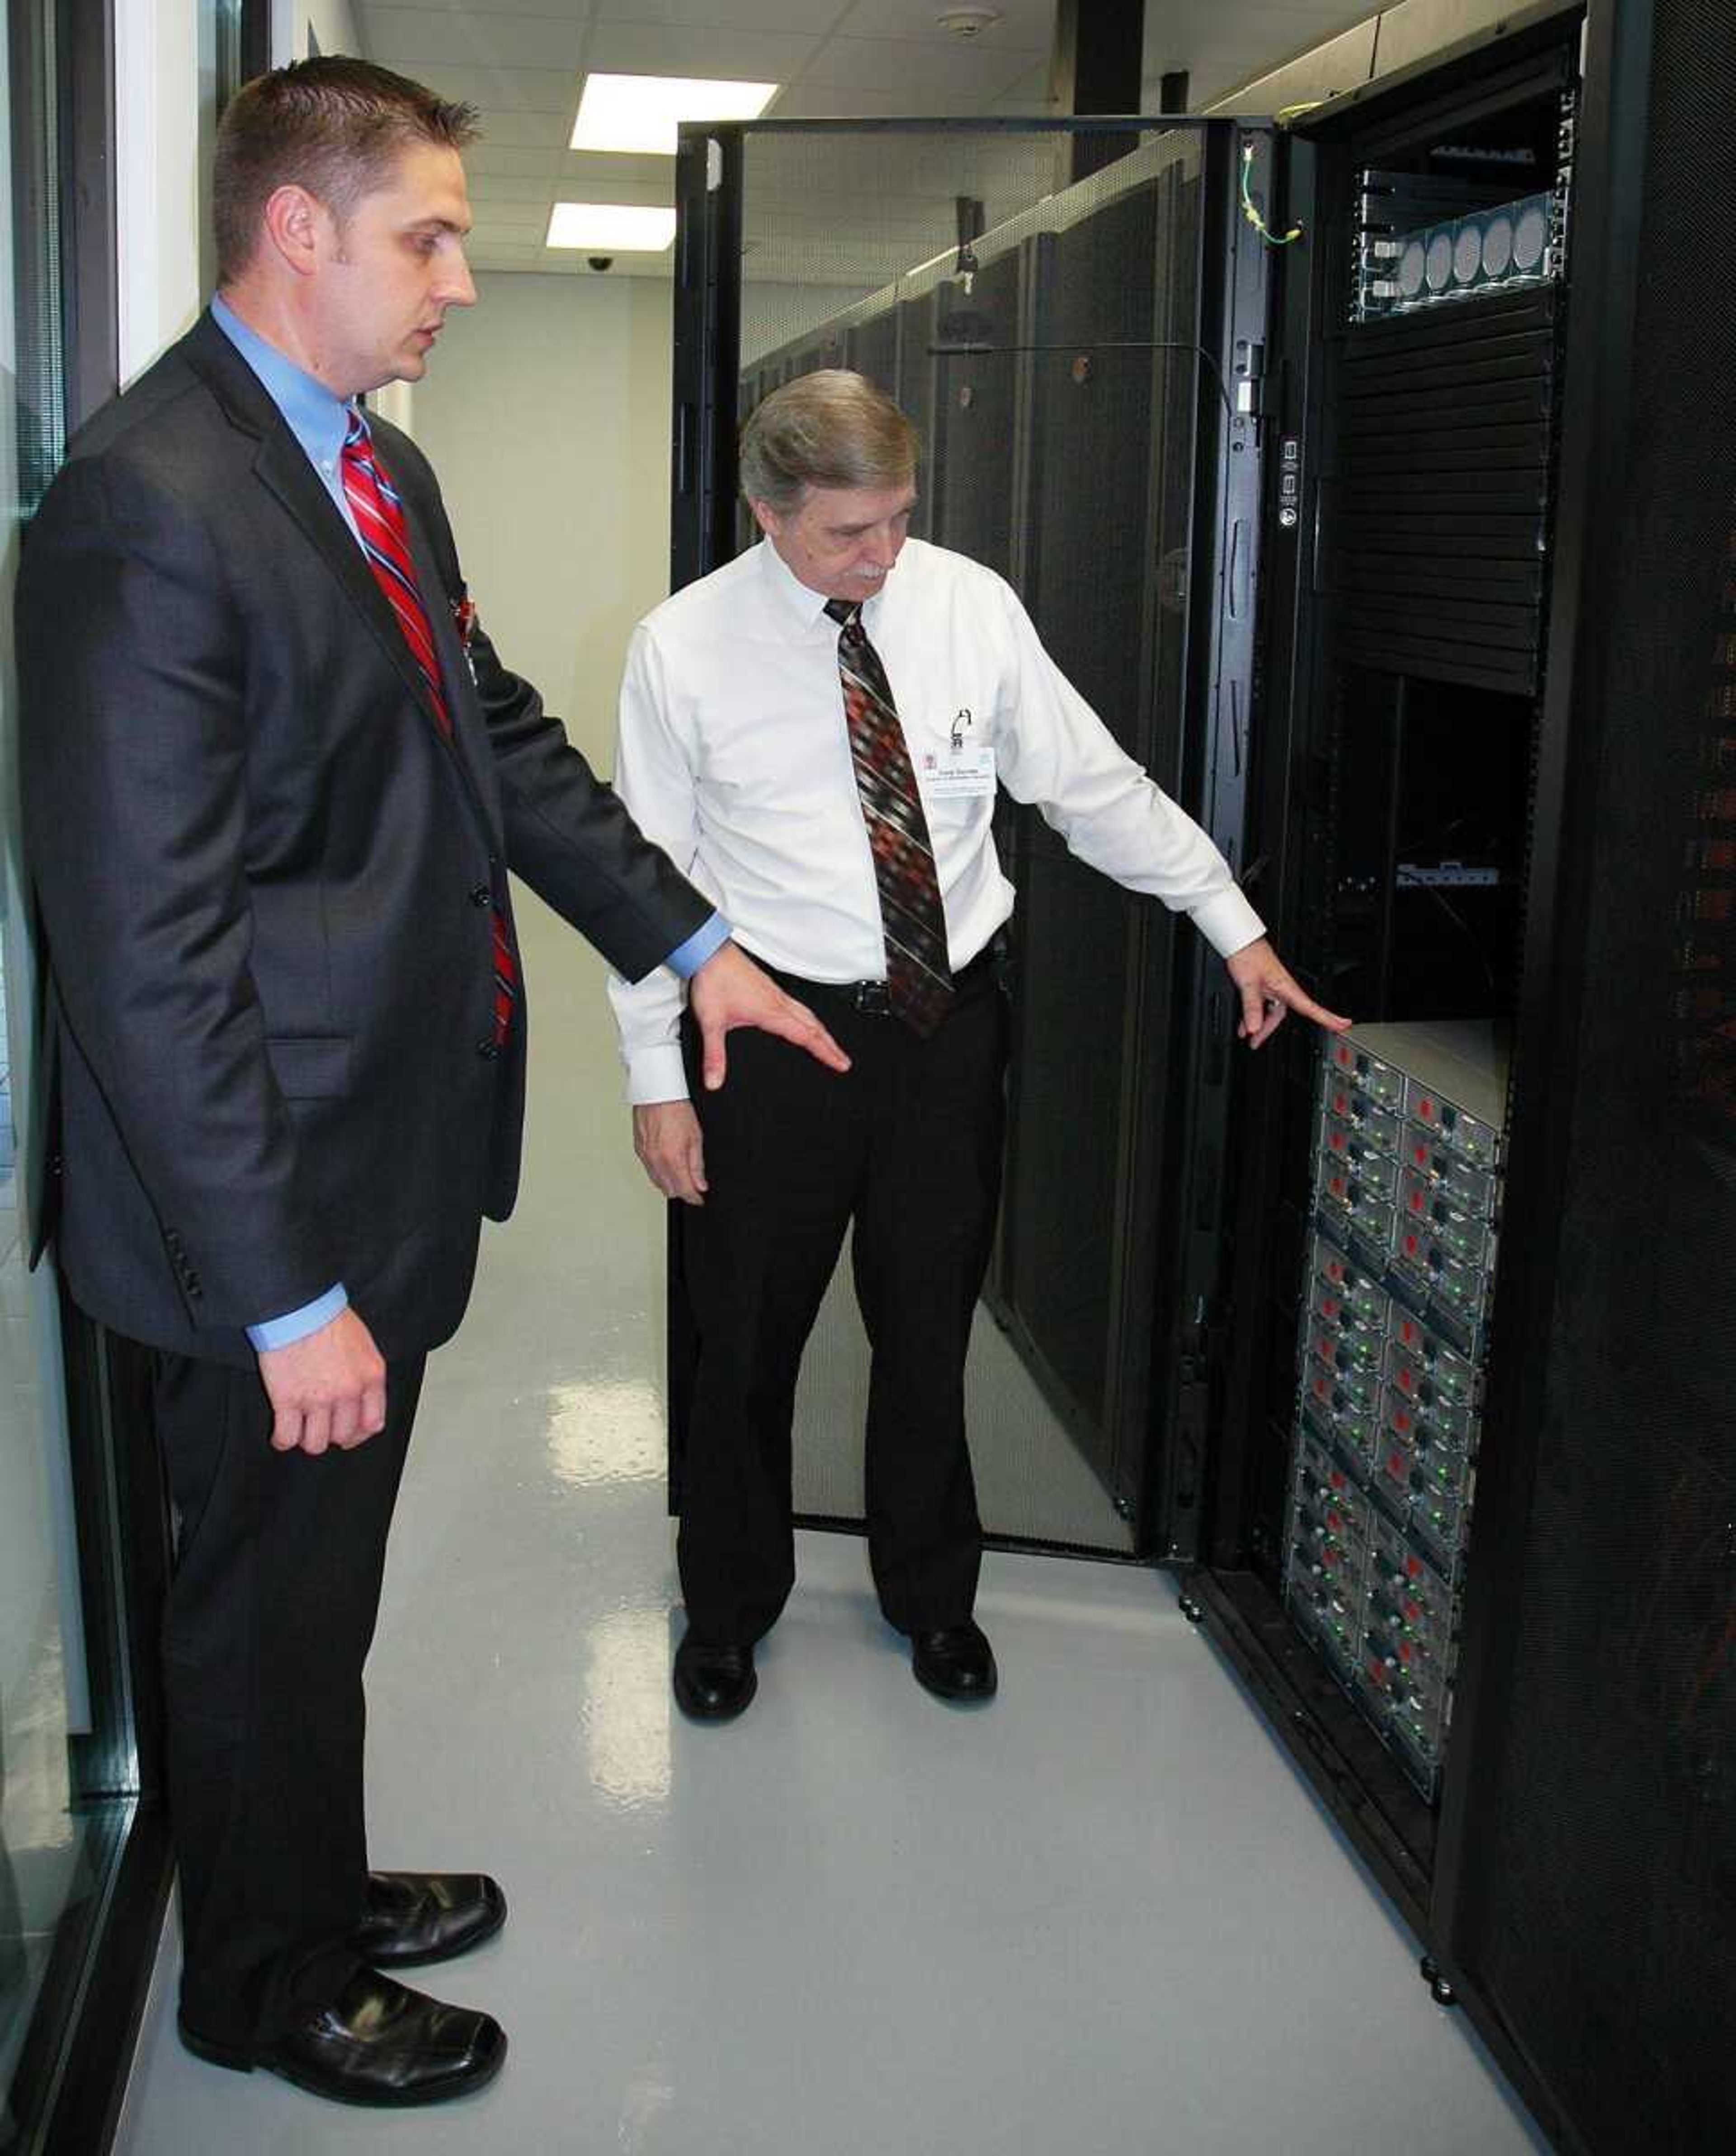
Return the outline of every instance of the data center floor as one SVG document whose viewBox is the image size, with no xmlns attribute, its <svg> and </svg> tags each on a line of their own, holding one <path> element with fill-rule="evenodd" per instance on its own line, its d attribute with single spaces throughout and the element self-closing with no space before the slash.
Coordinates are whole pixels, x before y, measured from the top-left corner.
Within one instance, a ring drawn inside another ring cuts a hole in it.
<svg viewBox="0 0 1736 2156">
<path fill-rule="evenodd" d="M 529 901 L 523 926 L 535 998 L 532 1152 L 519 1218 L 489 1235 L 475 1306 L 459 1342 L 434 1358 L 398 1523 L 371 1682 L 371 1821 L 378 1861 L 496 1871 L 513 1904 L 505 1934 L 424 1985 L 499 2015 L 513 2053 L 493 2088 L 445 2111 L 363 2114 L 194 2061 L 174 2035 L 175 1939 L 165 1940 L 116 2146 L 122 2156 L 403 2148 L 498 2156 L 609 2150 L 655 2156 L 823 2156 L 894 2149 L 916 2156 L 1097 2156 L 1127 2148 L 1205 2156 L 1336 2156 L 1402 2143 L 1410 2156 L 1491 2156 L 1542 2148 L 1459 2018 L 1432 2005 L 1405 1933 L 1160 1574 L 1127 1567 L 990 1553 L 978 1608 L 1001 1660 L 1002 1697 L 988 1710 L 952 1710 L 921 1692 L 874 1606 L 860 1542 L 806 1535 L 795 1599 L 760 1657 L 761 1696 L 740 1724 L 694 1729 L 672 1708 L 667 1661 L 681 1625 L 662 1487 L 662 1215 L 630 1155 L 597 962 Z"/>
</svg>

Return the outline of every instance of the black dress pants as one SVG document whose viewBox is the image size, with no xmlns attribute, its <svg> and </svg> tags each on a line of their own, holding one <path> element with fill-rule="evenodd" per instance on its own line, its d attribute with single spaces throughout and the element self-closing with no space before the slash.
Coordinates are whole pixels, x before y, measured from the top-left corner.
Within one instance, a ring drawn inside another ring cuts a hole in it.
<svg viewBox="0 0 1736 2156">
<path fill-rule="evenodd" d="M 356 1449 L 312 1456 L 270 1448 L 271 1409 L 258 1373 L 167 1354 L 157 1357 L 155 1417 L 180 1535 L 164 1630 L 170 1810 L 179 1873 L 184 1949 L 181 2007 L 189 2026 L 212 2042 L 242 2051 L 274 2038 L 297 2005 L 331 1997 L 358 1964 L 344 1943 L 362 1915 L 367 1862 L 362 1796 L 365 1715 L 362 1673 L 374 1630 L 389 1527 L 422 1379 L 423 1358 L 388 1365 L 387 1427 Z"/>
<path fill-rule="evenodd" d="M 972 1319 L 987 1266 L 999 1194 L 1008 1027 L 1005 1000 L 986 961 L 966 969 L 953 1009 L 927 1041 L 890 1016 L 866 1014 L 825 987 L 780 974 L 783 985 L 816 1011 L 853 1060 L 841 1077 L 789 1045 L 757 1032 L 731 1034 L 727 1084 L 708 1096 L 698 1083 L 693 1029 L 686 1029 L 690 1083 L 703 1130 L 708 1194 L 703 1207 L 681 1209 L 683 1265 L 699 1340 L 677 1554 L 690 1629 L 707 1643 L 752 1645 L 775 1623 L 794 1583 L 791 1418 L 800 1358 L 850 1225 L 855 1286 L 872 1355 L 864 1469 L 871 1566 L 885 1616 L 907 1633 L 959 1624 L 971 1614 L 979 1569 L 981 1533 L 964 1427 L 963 1376 Z"/>
</svg>

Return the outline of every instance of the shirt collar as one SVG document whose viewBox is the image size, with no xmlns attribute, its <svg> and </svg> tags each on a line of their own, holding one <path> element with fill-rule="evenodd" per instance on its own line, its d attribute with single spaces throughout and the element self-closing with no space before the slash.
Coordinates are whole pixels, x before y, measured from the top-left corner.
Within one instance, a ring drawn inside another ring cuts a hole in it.
<svg viewBox="0 0 1736 2156">
<path fill-rule="evenodd" d="M 826 598 L 804 583 L 789 568 L 768 536 L 762 536 L 758 547 L 763 574 L 776 603 L 794 625 L 810 634 L 819 624 L 835 634 L 835 625 L 825 619 Z M 891 579 L 890 576 L 862 604 L 862 621 L 871 636 Z"/>
<path fill-rule="evenodd" d="M 213 317 L 254 373 L 310 459 L 328 477 L 336 472 L 351 409 L 330 390 L 244 323 L 219 296 L 213 296 L 210 310 Z"/>
</svg>

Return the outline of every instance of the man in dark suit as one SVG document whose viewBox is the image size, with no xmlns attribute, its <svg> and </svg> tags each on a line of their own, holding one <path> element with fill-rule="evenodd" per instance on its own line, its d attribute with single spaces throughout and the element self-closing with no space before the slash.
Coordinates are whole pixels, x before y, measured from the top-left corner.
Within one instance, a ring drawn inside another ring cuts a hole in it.
<svg viewBox="0 0 1736 2156">
<path fill-rule="evenodd" d="M 83 1309 L 154 1351 L 157 1425 L 180 1532 L 165 1638 L 172 1807 L 182 1879 L 183 2037 L 199 2055 L 363 2103 L 424 2103 L 478 2087 L 499 2068 L 506 2040 L 492 2019 L 411 1991 L 388 1972 L 465 1951 L 504 1920 L 501 1890 L 483 1876 L 369 1873 L 362 1815 L 362 1683 L 391 1516 L 426 1353 L 451 1335 L 467 1301 L 482 1216 L 505 1217 L 516 1194 L 526 1031 L 506 871 L 516 870 L 630 978 L 667 964 L 685 975 L 718 1084 L 727 1028 L 763 1024 L 842 1065 L 830 1038 L 727 942 L 727 927 L 639 832 L 475 623 L 432 470 L 408 438 L 357 409 L 359 393 L 422 373 L 449 306 L 471 304 L 462 162 L 475 116 L 365 63 L 321 59 L 253 83 L 224 116 L 215 174 L 220 296 L 189 334 L 81 434 L 29 533 L 18 598 L 25 808 L 45 944 L 54 1157 L 39 1219 Z"/>
</svg>

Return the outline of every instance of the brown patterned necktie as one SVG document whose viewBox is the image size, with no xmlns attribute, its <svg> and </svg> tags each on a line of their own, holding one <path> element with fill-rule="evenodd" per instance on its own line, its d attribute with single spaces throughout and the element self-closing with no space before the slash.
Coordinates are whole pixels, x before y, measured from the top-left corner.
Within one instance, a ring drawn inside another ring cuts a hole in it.
<svg viewBox="0 0 1736 2156">
<path fill-rule="evenodd" d="M 860 803 L 874 859 L 886 951 L 888 997 L 892 1013 L 922 1038 L 932 1034 L 949 1010 L 954 994 L 945 923 L 932 847 L 902 727 L 883 666 L 861 624 L 860 607 L 840 598 L 828 602 L 824 612 L 840 625 L 838 653 L 845 715 Z"/>
</svg>

